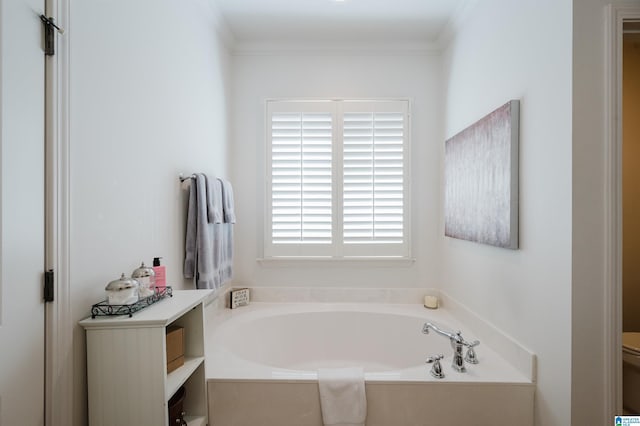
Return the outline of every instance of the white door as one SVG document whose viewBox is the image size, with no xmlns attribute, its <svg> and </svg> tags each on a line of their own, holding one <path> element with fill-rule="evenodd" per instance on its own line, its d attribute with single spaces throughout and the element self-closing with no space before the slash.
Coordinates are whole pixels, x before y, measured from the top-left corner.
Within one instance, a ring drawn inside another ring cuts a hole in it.
<svg viewBox="0 0 640 426">
<path fill-rule="evenodd" d="M 44 424 L 44 321 L 43 284 L 45 222 L 44 189 L 44 62 L 41 21 L 38 16 L 44 12 L 44 0 L 0 0 L 0 275 L 0 426 L 32 426 Z"/>
</svg>

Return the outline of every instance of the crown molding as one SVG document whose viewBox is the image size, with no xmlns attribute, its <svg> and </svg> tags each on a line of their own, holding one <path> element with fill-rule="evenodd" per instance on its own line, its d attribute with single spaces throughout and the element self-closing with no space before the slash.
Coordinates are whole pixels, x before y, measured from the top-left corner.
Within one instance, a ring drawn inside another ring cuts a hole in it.
<svg viewBox="0 0 640 426">
<path fill-rule="evenodd" d="M 395 56 L 438 56 L 449 44 L 479 2 L 478 0 L 466 0 L 459 5 L 438 35 L 435 41 L 423 40 L 381 42 L 377 41 L 326 41 L 304 40 L 291 41 L 275 40 L 238 40 L 215 1 L 209 1 L 214 18 L 215 27 L 222 41 L 232 56 L 292 55 L 296 56 L 341 55 L 356 55 L 365 56 L 372 55 Z"/>
<path fill-rule="evenodd" d="M 232 51 L 236 43 L 236 38 L 228 23 L 215 1 L 208 1 L 212 15 L 215 29 L 222 42 L 227 49 L 227 50 Z"/>
<path fill-rule="evenodd" d="M 437 38 L 435 44 L 443 51 L 451 42 L 455 37 L 456 34 L 465 23 L 475 9 L 479 2 L 478 0 L 466 0 L 458 6 L 456 10 L 452 15 Z"/>
<path fill-rule="evenodd" d="M 267 42 L 236 42 L 231 49 L 231 55 L 236 56 L 258 56 L 281 55 L 306 56 L 338 56 L 343 55 L 354 56 L 439 56 L 442 48 L 431 42 L 388 42 L 384 43 L 368 42 L 307 42 L 303 41 L 293 42 Z"/>
</svg>

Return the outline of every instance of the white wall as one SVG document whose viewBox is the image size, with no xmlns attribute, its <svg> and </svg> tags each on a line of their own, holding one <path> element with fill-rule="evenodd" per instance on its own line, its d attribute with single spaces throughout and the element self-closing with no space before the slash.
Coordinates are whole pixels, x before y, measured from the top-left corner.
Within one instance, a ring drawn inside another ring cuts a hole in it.
<svg viewBox="0 0 640 426">
<path fill-rule="evenodd" d="M 438 286 L 434 280 L 439 258 L 436 248 L 440 199 L 440 146 L 439 57 L 423 52 L 408 53 L 348 51 L 338 52 L 317 51 L 312 50 L 274 53 L 240 54 L 233 59 L 233 141 L 230 168 L 235 189 L 238 224 L 235 231 L 235 281 L 240 284 L 254 286 L 398 287 Z M 264 191 L 265 99 L 297 98 L 332 99 L 378 98 L 407 98 L 411 100 L 412 140 L 411 157 L 413 206 L 412 252 L 417 261 L 412 265 L 381 265 L 377 263 L 338 265 L 323 264 L 319 266 L 294 264 L 262 265 L 255 260 L 261 256 Z"/>
<path fill-rule="evenodd" d="M 154 256 L 163 256 L 169 283 L 177 288 L 190 287 L 182 278 L 186 192 L 180 189 L 178 174 L 198 172 L 227 175 L 228 155 L 229 57 L 216 32 L 217 14 L 208 0 L 173 1 L 169 0 L 94 0 L 90 1 L 71 1 L 70 22 L 67 34 L 70 38 L 70 97 L 71 252 L 70 267 L 73 317 L 78 320 L 88 315 L 90 305 L 102 299 L 105 284 L 123 272 L 129 274 L 144 260 L 148 265 Z M 77 326 L 74 335 L 74 425 L 86 425 L 85 351 L 83 331 Z"/>
<path fill-rule="evenodd" d="M 605 168 L 607 160 L 605 138 L 605 41 L 605 17 L 607 0 L 573 0 L 573 52 L 572 83 L 573 115 L 572 119 L 573 145 L 572 171 L 573 177 L 572 224 L 573 243 L 572 252 L 572 372 L 572 419 L 574 424 L 609 423 L 615 413 L 606 413 L 604 409 L 609 390 L 604 388 L 606 382 L 605 375 L 606 345 L 611 344 L 605 338 L 604 321 L 607 287 L 614 284 L 607 282 L 605 262 L 605 229 L 607 217 Z M 640 2 L 636 0 L 628 3 L 639 6 Z M 617 347 L 617 354 L 621 357 L 621 348 Z M 621 316 L 623 312 L 614 312 L 613 315 Z"/>
<path fill-rule="evenodd" d="M 570 425 L 571 383 L 571 324 L 572 150 L 571 107 L 572 9 L 570 0 L 530 0 L 514 2 L 510 0 L 484 0 L 477 5 L 444 54 L 444 138 L 450 137 L 511 99 L 520 99 L 520 250 L 512 251 L 439 236 L 439 246 L 442 251 L 442 289 L 534 352 L 538 358 L 538 382 L 535 411 L 535 425 Z"/>
</svg>

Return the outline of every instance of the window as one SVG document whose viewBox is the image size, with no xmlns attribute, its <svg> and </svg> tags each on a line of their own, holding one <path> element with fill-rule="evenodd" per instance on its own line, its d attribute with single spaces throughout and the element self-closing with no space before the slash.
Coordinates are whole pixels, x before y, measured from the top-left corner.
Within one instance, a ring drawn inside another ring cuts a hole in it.
<svg viewBox="0 0 640 426">
<path fill-rule="evenodd" d="M 267 106 L 267 225 L 265 229 L 265 257 L 332 257 L 337 258 L 378 256 L 393 257 L 409 257 L 408 142 L 408 101 L 346 101 L 268 101 Z"/>
</svg>

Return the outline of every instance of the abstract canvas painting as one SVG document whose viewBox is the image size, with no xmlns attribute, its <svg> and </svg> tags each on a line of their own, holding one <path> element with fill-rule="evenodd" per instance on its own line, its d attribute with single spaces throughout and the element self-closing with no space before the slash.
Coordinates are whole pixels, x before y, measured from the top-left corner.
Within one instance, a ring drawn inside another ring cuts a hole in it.
<svg viewBox="0 0 640 426">
<path fill-rule="evenodd" d="M 519 100 L 512 100 L 449 139 L 445 143 L 445 236 L 511 249 L 518 249 L 518 169 L 519 121 Z"/>
</svg>

